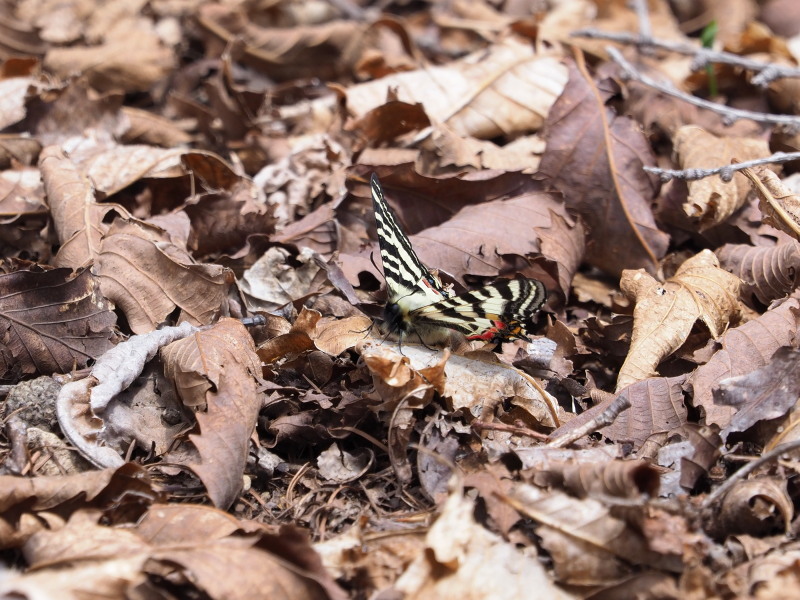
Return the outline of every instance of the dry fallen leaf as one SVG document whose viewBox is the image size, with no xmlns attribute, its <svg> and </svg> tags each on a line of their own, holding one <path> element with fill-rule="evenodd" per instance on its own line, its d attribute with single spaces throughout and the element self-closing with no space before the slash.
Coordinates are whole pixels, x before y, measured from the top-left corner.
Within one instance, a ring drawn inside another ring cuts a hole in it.
<svg viewBox="0 0 800 600">
<path fill-rule="evenodd" d="M 800 316 L 800 308 L 796 299 L 789 299 L 781 305 L 771 309 L 759 317 L 735 328 L 728 330 L 720 340 L 721 347 L 708 362 L 697 369 L 690 379 L 693 404 L 704 411 L 704 423 L 715 424 L 721 428 L 728 426 L 736 410 L 731 407 L 719 405 L 714 402 L 713 393 L 714 388 L 727 378 L 744 375 L 767 364 L 771 358 L 779 348 L 793 345 L 796 338 Z"/>
<path fill-rule="evenodd" d="M 438 518 L 426 536 L 426 552 L 419 554 L 395 583 L 394 591 L 421 600 L 475 600 L 489 597 L 500 600 L 519 600 L 530 597 L 532 589 L 545 598 L 564 599 L 575 597 L 556 586 L 546 577 L 544 569 L 537 559 L 521 551 L 512 544 L 485 529 L 473 519 L 474 504 L 457 492 L 451 492 Z"/>
<path fill-rule="evenodd" d="M 669 237 L 656 227 L 650 205 L 658 189 L 657 181 L 641 167 L 655 163 L 655 158 L 639 127 L 629 118 L 617 115 L 607 103 L 611 94 L 594 81 L 582 59 L 576 65 L 571 63 L 569 83 L 549 114 L 547 126 L 547 147 L 543 156 L 540 169 L 564 195 L 566 206 L 576 211 L 586 222 L 592 232 L 585 257 L 590 263 L 613 275 L 634 266 L 654 271 L 658 260 L 665 254 Z"/>
<path fill-rule="evenodd" d="M 242 323 L 233 319 L 222 319 L 213 326 L 176 341 L 160 350 L 167 377 L 171 379 L 184 404 L 194 410 L 199 430 L 189 435 L 191 442 L 197 450 L 196 454 L 185 449 L 177 449 L 167 457 L 168 461 L 183 463 L 194 471 L 206 487 L 214 506 L 228 508 L 238 496 L 241 490 L 249 443 L 262 402 L 256 391 L 261 369 L 253 341 Z"/>
<path fill-rule="evenodd" d="M 397 99 L 411 104 L 422 103 L 430 120 L 445 123 L 458 134 L 488 139 L 501 135 L 535 131 L 540 128 L 553 103 L 566 83 L 566 69 L 556 57 L 536 54 L 532 46 L 509 38 L 490 47 L 488 53 L 483 51 L 442 67 L 437 66 L 388 76 L 374 81 L 353 86 L 346 90 L 347 106 L 357 118 L 385 103 L 388 89 L 396 89 Z"/>
<path fill-rule="evenodd" d="M 748 178 L 759 197 L 759 206 L 764 216 L 765 223 L 787 233 L 796 239 L 800 239 L 800 197 L 784 186 L 776 174 L 771 170 L 763 166 L 742 169 L 742 173 Z"/>
<path fill-rule="evenodd" d="M 661 285 L 653 277 L 642 271 L 624 271 L 620 285 L 627 296 L 636 302 L 634 313 L 634 327 L 628 356 L 618 375 L 617 391 L 636 381 L 654 376 L 659 363 L 679 348 L 687 339 L 696 321 L 700 320 L 705 324 L 712 338 L 719 338 L 731 322 L 739 319 L 740 309 L 738 298 L 741 281 L 735 276 L 721 269 L 715 255 L 709 250 L 705 250 L 681 264 L 674 276 Z"/>
<path fill-rule="evenodd" d="M 673 143 L 682 169 L 699 169 L 727 165 L 735 156 L 737 160 L 751 160 L 771 155 L 765 140 L 739 137 L 719 137 L 709 133 L 698 127 L 686 125 L 677 131 Z M 688 182 L 689 196 L 684 205 L 684 211 L 690 218 L 698 220 L 701 231 L 723 222 L 743 205 L 750 188 L 743 173 L 735 173 L 731 182 L 727 183 L 715 176 Z"/>
</svg>

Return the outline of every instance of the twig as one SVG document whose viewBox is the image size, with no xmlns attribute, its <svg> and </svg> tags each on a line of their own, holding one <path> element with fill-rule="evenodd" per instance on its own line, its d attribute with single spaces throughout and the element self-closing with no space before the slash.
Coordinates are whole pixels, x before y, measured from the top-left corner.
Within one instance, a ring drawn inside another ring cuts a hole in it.
<svg viewBox="0 0 800 600">
<path fill-rule="evenodd" d="M 754 60 L 731 53 L 695 46 L 691 44 L 678 42 L 671 42 L 628 32 L 607 32 L 594 29 L 584 29 L 570 33 L 574 37 L 582 37 L 590 39 L 600 39 L 630 45 L 634 45 L 640 48 L 652 48 L 694 57 L 692 70 L 700 70 L 710 63 L 727 64 L 759 73 L 750 80 L 752 84 L 761 87 L 765 87 L 775 80 L 782 78 L 800 77 L 800 68 L 784 65 L 780 65 Z"/>
<path fill-rule="evenodd" d="M 555 438 L 553 438 L 546 446 L 556 448 L 565 447 L 584 436 L 599 430 L 613 423 L 621 412 L 631 407 L 630 400 L 627 393 L 623 393 L 618 396 L 609 405 L 606 409 L 599 414 L 582 425 Z"/>
<path fill-rule="evenodd" d="M 779 446 L 744 466 L 732 475 L 721 485 L 706 497 L 702 505 L 702 509 L 707 509 L 715 502 L 722 497 L 740 480 L 745 478 L 763 464 L 770 462 L 778 458 L 783 454 L 795 451 L 800 449 L 800 440 L 796 440 Z"/>
<path fill-rule="evenodd" d="M 671 84 L 659 82 L 635 69 L 622 55 L 617 49 L 609 46 L 605 48 L 611 58 L 622 68 L 622 77 L 627 79 L 636 81 L 662 93 L 682 100 L 686 102 L 712 111 L 721 115 L 726 122 L 732 123 L 740 119 L 748 119 L 763 123 L 784 125 L 795 128 L 800 127 L 800 117 L 791 115 L 784 115 L 765 113 L 733 108 L 696 97 L 678 90 Z"/>
<path fill-rule="evenodd" d="M 516 426 L 503 423 L 489 423 L 478 421 L 476 421 L 471 424 L 471 428 L 477 432 L 485 430 L 491 430 L 500 431 L 516 435 L 530 437 L 541 440 L 548 440 L 548 435 L 540 433 L 523 426 Z"/>
<path fill-rule="evenodd" d="M 800 160 L 800 152 L 787 153 L 781 152 L 776 152 L 770 156 L 734 164 L 706 169 L 697 168 L 681 170 L 665 169 L 644 166 L 644 170 L 650 173 L 658 175 L 662 182 L 666 182 L 672 179 L 695 180 L 719 174 L 723 181 L 728 182 L 731 180 L 735 172 L 746 168 L 768 164 L 784 163 L 796 160 Z"/>
<path fill-rule="evenodd" d="M 637 16 L 637 19 L 639 23 L 639 37 L 643 40 L 652 40 L 652 32 L 649 14 L 649 8 L 646 0 L 633 0 L 632 4 Z"/>
</svg>

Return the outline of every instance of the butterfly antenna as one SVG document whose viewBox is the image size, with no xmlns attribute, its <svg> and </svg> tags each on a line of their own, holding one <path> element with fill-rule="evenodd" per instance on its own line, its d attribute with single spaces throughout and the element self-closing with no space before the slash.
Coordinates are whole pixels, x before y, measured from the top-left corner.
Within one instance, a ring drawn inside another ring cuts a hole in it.
<svg viewBox="0 0 800 600">
<path fill-rule="evenodd" d="M 374 251 L 371 251 L 369 257 L 370 255 L 370 260 L 373 267 L 375 267 L 376 271 L 378 271 L 384 279 L 385 282 L 386 280 L 385 275 L 382 269 L 378 268 L 376 263 L 374 260 Z"/>
</svg>

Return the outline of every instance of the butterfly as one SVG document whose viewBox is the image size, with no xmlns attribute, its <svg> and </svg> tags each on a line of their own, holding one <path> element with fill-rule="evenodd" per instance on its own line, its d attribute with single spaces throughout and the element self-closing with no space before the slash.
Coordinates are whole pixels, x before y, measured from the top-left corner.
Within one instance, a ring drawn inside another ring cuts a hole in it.
<svg viewBox="0 0 800 600">
<path fill-rule="evenodd" d="M 384 313 L 384 329 L 389 333 L 403 337 L 414 332 L 425 345 L 443 345 L 453 340 L 452 331 L 461 334 L 468 340 L 481 340 L 494 343 L 516 339 L 528 340 L 525 330 L 531 326 L 533 316 L 540 308 L 547 297 L 543 283 L 534 279 L 500 279 L 479 289 L 454 296 L 429 269 L 419 260 L 408 238 L 399 226 L 394 213 L 386 201 L 378 178 L 373 172 L 370 183 L 381 257 L 388 295 Z"/>
</svg>

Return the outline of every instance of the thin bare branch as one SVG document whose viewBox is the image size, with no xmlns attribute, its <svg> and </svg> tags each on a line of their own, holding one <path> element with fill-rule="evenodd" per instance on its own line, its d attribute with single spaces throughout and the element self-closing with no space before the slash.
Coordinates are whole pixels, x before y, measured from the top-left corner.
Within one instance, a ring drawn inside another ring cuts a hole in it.
<svg viewBox="0 0 800 600">
<path fill-rule="evenodd" d="M 717 500 L 721 498 L 739 481 L 745 478 L 762 465 L 777 459 L 786 454 L 800 450 L 800 440 L 796 440 L 779 446 L 764 454 L 756 460 L 744 466 L 733 474 L 723 483 L 705 498 L 701 508 L 707 509 L 712 506 Z"/>
<path fill-rule="evenodd" d="M 621 412 L 631 407 L 629 398 L 627 393 L 621 394 L 602 412 L 582 425 L 555 438 L 553 438 L 546 446 L 558 448 L 565 447 L 576 441 L 584 436 L 599 430 L 613 423 Z"/>
<path fill-rule="evenodd" d="M 779 65 L 751 59 L 739 55 L 696 46 L 688 43 L 668 41 L 628 32 L 609 32 L 592 29 L 584 29 L 573 32 L 570 36 L 605 40 L 628 45 L 634 45 L 641 49 L 656 49 L 694 57 L 692 70 L 700 70 L 710 63 L 725 64 L 735 66 L 758 73 L 751 81 L 754 86 L 765 87 L 775 80 L 782 78 L 793 78 L 800 77 L 800 68 L 786 65 Z"/>
<path fill-rule="evenodd" d="M 679 170 L 655 168 L 645 166 L 644 168 L 647 172 L 658 175 L 662 182 L 666 182 L 672 179 L 696 180 L 715 175 L 720 175 L 723 181 L 729 182 L 732 178 L 735 172 L 748 168 L 761 165 L 783 163 L 798 160 L 800 160 L 800 152 L 787 153 L 781 152 L 776 152 L 770 156 L 734 164 L 705 169 L 700 168 Z"/>
<path fill-rule="evenodd" d="M 677 89 L 672 84 L 660 82 L 640 72 L 628 62 L 616 48 L 608 46 L 606 50 L 611 58 L 622 68 L 622 77 L 631 80 L 637 81 L 664 94 L 680 99 L 686 102 L 712 111 L 721 115 L 727 122 L 732 123 L 740 119 L 750 119 L 756 122 L 785 125 L 795 128 L 800 127 L 800 117 L 791 115 L 783 115 L 758 112 L 732 108 L 693 96 Z"/>
</svg>

